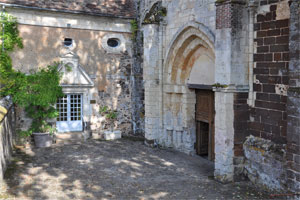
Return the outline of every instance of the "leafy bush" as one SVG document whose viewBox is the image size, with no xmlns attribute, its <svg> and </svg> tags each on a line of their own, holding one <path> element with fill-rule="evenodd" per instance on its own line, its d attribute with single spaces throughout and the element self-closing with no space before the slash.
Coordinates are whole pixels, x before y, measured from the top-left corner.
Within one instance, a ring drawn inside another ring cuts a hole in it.
<svg viewBox="0 0 300 200">
<path fill-rule="evenodd" d="M 59 84 L 60 78 L 61 76 L 57 70 L 58 64 L 53 65 L 49 65 L 46 69 L 42 69 L 32 74 L 25 76 L 25 83 L 16 93 L 12 95 L 14 100 L 19 106 L 24 107 L 27 115 L 29 117 L 33 120 L 30 128 L 27 132 L 27 136 L 35 132 L 48 132 L 53 133 L 54 129 L 52 127 L 47 121 L 49 119 L 55 118 L 58 116 L 58 112 L 54 106 L 58 98 L 63 97 L 62 87 Z"/>
</svg>

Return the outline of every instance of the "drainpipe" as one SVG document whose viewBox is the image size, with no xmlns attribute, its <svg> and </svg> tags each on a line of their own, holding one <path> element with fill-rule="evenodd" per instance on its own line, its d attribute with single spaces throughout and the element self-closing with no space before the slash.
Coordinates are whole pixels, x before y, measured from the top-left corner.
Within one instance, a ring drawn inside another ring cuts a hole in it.
<svg viewBox="0 0 300 200">
<path fill-rule="evenodd" d="M 248 105 L 253 107 L 254 105 L 254 100 L 255 100 L 253 88 L 254 78 L 253 72 L 254 66 L 253 56 L 254 52 L 254 24 L 255 10 L 257 7 L 257 3 L 253 0 L 249 2 L 249 10 L 248 8 L 249 14 L 249 27 L 248 25 L 249 33 L 249 43 L 248 56 L 249 74 L 249 90 Z"/>
</svg>

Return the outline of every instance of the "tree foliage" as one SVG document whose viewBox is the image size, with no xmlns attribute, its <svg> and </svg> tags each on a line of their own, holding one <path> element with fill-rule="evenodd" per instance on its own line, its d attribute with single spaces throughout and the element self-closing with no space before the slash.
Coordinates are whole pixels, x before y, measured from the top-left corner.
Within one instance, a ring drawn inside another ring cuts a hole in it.
<svg viewBox="0 0 300 200">
<path fill-rule="evenodd" d="M 61 76 L 57 69 L 58 69 L 58 64 L 50 65 L 37 71 L 33 71 L 29 74 L 14 70 L 12 67 L 12 61 L 9 55 L 16 47 L 23 48 L 22 40 L 19 36 L 16 19 L 7 14 L 3 14 L 1 18 L 1 34 L 4 26 L 4 34 L 0 36 L 0 39 L 4 40 L 4 49 L 1 48 L 0 65 L 0 82 L 1 86 L 0 93 L 1 96 L 6 96 L 8 95 L 12 97 L 14 103 L 23 108 L 24 108 L 28 117 L 32 118 L 32 123 L 30 129 L 22 133 L 26 135 L 29 135 L 34 132 L 45 132 L 53 130 L 51 126 L 47 121 L 48 119 L 55 118 L 58 114 L 58 113 L 54 106 L 58 98 L 63 96 L 62 88 L 59 84 Z"/>
</svg>

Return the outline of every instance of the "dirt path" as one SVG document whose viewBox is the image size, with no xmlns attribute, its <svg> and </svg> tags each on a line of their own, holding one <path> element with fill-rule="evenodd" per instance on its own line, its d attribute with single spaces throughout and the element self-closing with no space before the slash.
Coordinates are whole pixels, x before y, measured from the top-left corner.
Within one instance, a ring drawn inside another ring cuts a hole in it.
<svg viewBox="0 0 300 200">
<path fill-rule="evenodd" d="M 17 150 L 12 163 L 7 171 L 6 176 L 5 183 L 2 187 L 2 192 L 0 198 L 22 199 L 59 199 L 63 200 L 68 199 L 268 199 L 269 195 L 259 191 L 247 182 L 231 184 L 222 184 L 213 180 L 213 165 L 209 161 L 197 156 L 192 157 L 181 153 L 162 149 L 153 149 L 146 146 L 141 142 L 124 139 L 116 141 L 88 141 L 82 144 L 76 144 L 60 146 L 54 146 L 50 148 L 26 150 Z"/>
</svg>

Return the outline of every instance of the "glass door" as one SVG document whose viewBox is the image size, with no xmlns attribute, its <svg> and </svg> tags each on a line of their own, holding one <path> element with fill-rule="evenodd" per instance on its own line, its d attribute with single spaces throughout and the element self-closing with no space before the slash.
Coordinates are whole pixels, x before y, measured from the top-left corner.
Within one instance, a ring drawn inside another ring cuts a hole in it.
<svg viewBox="0 0 300 200">
<path fill-rule="evenodd" d="M 57 109 L 59 113 L 59 115 L 57 118 L 56 127 L 57 125 L 58 132 L 65 132 L 82 131 L 82 95 L 80 94 L 68 94 L 63 97 L 58 99 L 57 102 Z"/>
</svg>

